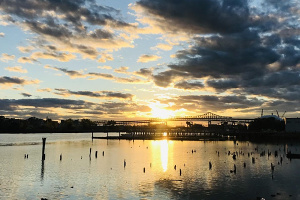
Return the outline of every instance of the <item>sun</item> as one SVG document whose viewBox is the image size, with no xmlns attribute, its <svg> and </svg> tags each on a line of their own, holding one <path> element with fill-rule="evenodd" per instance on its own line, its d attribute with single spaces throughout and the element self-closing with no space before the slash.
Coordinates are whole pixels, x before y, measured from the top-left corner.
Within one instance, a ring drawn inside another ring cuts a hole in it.
<svg viewBox="0 0 300 200">
<path fill-rule="evenodd" d="M 154 118 L 166 119 L 169 118 L 174 117 L 175 114 L 174 111 L 163 108 L 163 106 L 161 105 L 155 104 L 151 104 L 150 106 L 152 110 L 151 111 L 151 116 Z"/>
</svg>

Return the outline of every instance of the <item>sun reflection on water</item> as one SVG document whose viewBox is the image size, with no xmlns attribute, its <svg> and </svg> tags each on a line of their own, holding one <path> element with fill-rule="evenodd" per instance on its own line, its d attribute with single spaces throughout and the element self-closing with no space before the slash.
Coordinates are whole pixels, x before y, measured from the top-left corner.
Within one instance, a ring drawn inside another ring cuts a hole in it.
<svg viewBox="0 0 300 200">
<path fill-rule="evenodd" d="M 152 143 L 154 151 L 153 153 L 157 156 L 158 155 L 160 155 L 160 162 L 163 172 L 166 172 L 168 168 L 168 164 L 169 160 L 168 161 L 169 155 L 169 143 L 172 143 L 172 141 L 165 140 L 162 140 L 158 141 L 153 141 Z"/>
<path fill-rule="evenodd" d="M 166 172 L 168 167 L 168 141 L 166 140 L 162 140 L 161 143 L 161 159 L 163 171 Z"/>
</svg>

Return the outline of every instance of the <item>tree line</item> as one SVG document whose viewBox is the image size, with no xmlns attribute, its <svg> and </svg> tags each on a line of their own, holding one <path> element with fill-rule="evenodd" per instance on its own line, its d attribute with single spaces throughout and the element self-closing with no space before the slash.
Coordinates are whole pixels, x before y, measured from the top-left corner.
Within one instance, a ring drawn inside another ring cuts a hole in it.
<svg viewBox="0 0 300 200">
<path fill-rule="evenodd" d="M 48 118 L 46 120 L 33 117 L 26 119 L 5 118 L 4 116 L 0 116 L 0 132 L 3 133 L 39 133 L 72 132 L 90 132 L 97 127 L 96 123 L 88 119 L 72 120 L 74 119 L 61 120 L 60 124 L 58 121 L 54 121 Z"/>
</svg>

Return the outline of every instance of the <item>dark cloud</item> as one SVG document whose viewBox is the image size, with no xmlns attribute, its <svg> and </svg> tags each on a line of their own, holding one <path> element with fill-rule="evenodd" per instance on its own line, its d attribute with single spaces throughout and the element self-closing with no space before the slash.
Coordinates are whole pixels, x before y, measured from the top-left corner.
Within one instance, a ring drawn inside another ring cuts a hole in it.
<svg viewBox="0 0 300 200">
<path fill-rule="evenodd" d="M 128 93 L 124 93 L 108 91 L 99 91 L 95 92 L 89 91 L 74 91 L 63 89 L 55 89 L 57 91 L 55 94 L 66 96 L 67 95 L 72 95 L 85 96 L 97 98 L 106 98 L 113 99 L 111 98 L 126 99 L 132 99 L 134 95 Z"/>
<path fill-rule="evenodd" d="M 179 82 L 174 85 L 175 88 L 183 89 L 188 90 L 195 90 L 199 89 L 204 88 L 204 84 L 201 82 L 194 81 L 196 82 L 181 81 L 183 82 Z"/>
<path fill-rule="evenodd" d="M 152 110 L 147 106 L 143 105 L 139 105 L 131 101 L 127 102 L 116 102 L 110 101 L 102 103 L 94 103 L 86 101 L 80 100 L 76 100 L 53 98 L 44 98 L 40 99 L 0 99 L 0 110 L 3 115 L 20 118 L 22 115 L 24 119 L 32 116 L 44 118 L 48 115 L 53 119 L 81 118 L 84 116 L 88 117 L 91 119 L 105 119 L 111 117 L 115 119 L 114 117 L 117 117 L 124 120 L 124 119 L 129 117 L 129 115 L 135 115 L 136 112 L 149 112 Z M 63 113 L 56 113 L 56 109 L 63 109 Z"/>
<path fill-rule="evenodd" d="M 2 110 L 17 110 L 21 109 L 18 107 L 23 106 L 29 106 L 37 108 L 60 108 L 71 109 L 69 108 L 76 109 L 83 109 L 93 105 L 94 104 L 90 103 L 80 100 L 56 99 L 58 98 L 43 98 L 41 99 L 0 99 L 0 103 Z"/>
<path fill-rule="evenodd" d="M 150 77 L 152 74 L 152 70 L 151 69 L 143 68 L 142 68 L 138 71 L 134 72 L 134 74 L 144 77 Z"/>
<path fill-rule="evenodd" d="M 200 1 L 196 0 L 177 1 L 169 0 L 141 0 L 136 3 L 145 9 L 150 14 L 159 17 L 163 29 L 169 29 L 175 32 L 178 30 L 191 33 L 230 33 L 242 31 L 249 26 L 249 14 L 248 1 L 222 0 L 223 1 L 203 0 Z M 170 24 L 167 27 L 166 24 Z"/>
<path fill-rule="evenodd" d="M 211 79 L 213 80 L 209 80 L 206 82 L 207 86 L 215 88 L 216 90 L 220 90 L 224 91 L 228 89 L 237 88 L 241 85 L 238 84 L 241 83 L 237 80 L 229 79 L 221 79 L 223 80 L 215 79 Z"/>
<path fill-rule="evenodd" d="M 23 79 L 15 77 L 11 77 L 4 76 L 0 77 L 0 84 L 21 84 L 21 85 L 25 83 L 26 81 Z"/>
<path fill-rule="evenodd" d="M 24 85 L 37 84 L 41 81 L 37 80 L 29 80 L 17 77 L 11 77 L 4 76 L 0 77 L 0 85 L 7 86 L 18 85 L 22 85 L 22 86 Z"/>
<path fill-rule="evenodd" d="M 132 99 L 134 95 L 127 93 L 112 92 L 110 91 L 103 91 L 103 95 L 104 93 L 105 97 L 109 98 L 113 98 L 128 99 Z"/>
<path fill-rule="evenodd" d="M 153 79 L 156 85 L 157 85 L 161 87 L 166 87 L 170 85 L 174 78 L 175 79 L 177 77 L 183 77 L 181 78 L 190 77 L 190 75 L 184 72 L 181 72 L 177 70 L 168 70 L 163 72 L 162 72 L 156 75 L 153 75 Z"/>
<path fill-rule="evenodd" d="M 60 14 L 63 20 L 71 24 L 76 27 L 79 27 L 83 25 L 82 18 L 88 23 L 95 25 L 104 25 L 108 22 L 111 22 L 115 24 L 115 26 L 130 26 L 124 22 L 113 17 L 113 15 L 118 15 L 119 11 L 111 7 L 106 7 L 98 5 L 94 1 L 86 0 L 66 0 L 62 1 L 50 0 L 41 1 L 37 0 L 26 0 L 22 1 L 14 0 L 2 0 L 0 9 L 4 12 L 24 19 L 36 21 L 38 19 L 43 18 L 51 22 L 51 15 L 46 11 L 50 12 L 51 11 L 57 14 Z"/>
<path fill-rule="evenodd" d="M 32 31 L 42 35 L 55 37 L 56 38 L 62 39 L 66 39 L 72 36 L 72 32 L 70 31 L 66 25 L 62 25 L 56 24 L 52 21 L 47 24 L 35 21 L 26 21 L 25 23 Z"/>
<path fill-rule="evenodd" d="M 101 73 L 97 73 L 91 72 L 87 74 L 89 75 L 87 76 L 90 76 L 96 78 L 113 79 L 114 77 L 114 76 L 110 74 Z"/>
<path fill-rule="evenodd" d="M 258 74 L 262 75 L 268 72 L 267 64 L 268 65 L 280 59 L 280 55 L 273 50 L 260 45 L 260 39 L 257 33 L 247 31 L 242 33 L 223 36 L 213 36 L 208 39 L 204 37 L 200 38 L 195 38 L 196 44 L 195 46 L 188 50 L 184 50 L 177 52 L 177 57 L 181 61 L 177 64 L 170 64 L 168 68 L 172 69 L 168 72 L 163 72 L 159 74 L 164 76 L 167 80 L 167 76 L 171 76 L 168 74 L 183 76 L 181 75 L 197 78 L 211 77 L 216 78 L 221 78 L 237 76 L 254 77 Z"/>
<path fill-rule="evenodd" d="M 104 30 L 98 29 L 96 30 L 92 33 L 90 35 L 91 37 L 99 39 L 99 38 L 102 39 L 112 39 L 113 37 L 113 35 L 109 32 Z"/>
<path fill-rule="evenodd" d="M 265 102 L 265 100 L 261 100 L 257 98 L 250 98 L 243 95 L 231 95 L 227 96 L 207 95 L 188 95 L 184 96 L 180 96 L 169 99 L 164 100 L 156 99 L 162 103 L 174 102 L 174 105 L 170 108 L 174 110 L 181 109 L 185 109 L 189 111 L 202 113 L 204 112 L 211 111 L 216 113 L 221 112 L 225 112 L 228 110 L 246 109 L 253 108 L 257 108 L 258 106 L 262 106 Z"/>
<path fill-rule="evenodd" d="M 28 93 L 21 93 L 22 96 L 27 97 L 31 97 L 32 95 Z"/>
<path fill-rule="evenodd" d="M 272 98 L 274 102 L 279 101 L 294 102 L 294 99 L 299 97 L 298 93 L 299 79 L 300 51 L 299 47 L 300 41 L 299 37 L 300 29 L 298 21 L 300 6 L 295 2 L 287 1 L 283 2 L 274 0 L 263 1 L 260 6 L 251 1 L 222 0 L 218 1 L 207 0 L 201 1 L 192 0 L 184 1 L 158 0 L 141 0 L 136 3 L 153 16 L 163 28 L 191 33 L 191 44 L 188 48 L 180 50 L 175 54 L 176 60 L 168 65 L 166 70 L 153 74 L 153 82 L 160 87 L 169 87 L 172 83 L 176 87 L 190 89 L 202 89 L 201 84 L 189 84 L 194 81 L 204 83 L 204 87 L 210 87 L 219 92 L 229 91 L 240 95 L 255 95 Z M 217 100 L 222 103 L 222 97 Z"/>
<path fill-rule="evenodd" d="M 82 78 L 86 76 L 86 75 L 78 71 L 70 70 L 63 68 L 57 67 L 53 67 L 48 65 L 44 67 L 47 68 L 63 72 L 67 75 L 71 77 L 72 78 Z"/>
</svg>

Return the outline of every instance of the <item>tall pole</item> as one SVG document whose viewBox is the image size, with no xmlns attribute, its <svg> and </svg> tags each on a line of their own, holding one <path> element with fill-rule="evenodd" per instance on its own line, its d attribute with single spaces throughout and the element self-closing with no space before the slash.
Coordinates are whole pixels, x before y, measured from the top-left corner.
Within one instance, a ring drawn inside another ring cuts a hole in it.
<svg viewBox="0 0 300 200">
<path fill-rule="evenodd" d="M 46 138 L 42 138 L 43 142 L 42 153 L 42 159 L 44 162 L 45 158 L 45 150 Z"/>
</svg>

